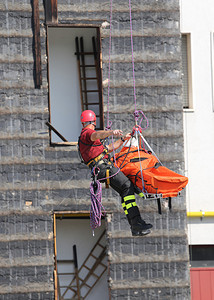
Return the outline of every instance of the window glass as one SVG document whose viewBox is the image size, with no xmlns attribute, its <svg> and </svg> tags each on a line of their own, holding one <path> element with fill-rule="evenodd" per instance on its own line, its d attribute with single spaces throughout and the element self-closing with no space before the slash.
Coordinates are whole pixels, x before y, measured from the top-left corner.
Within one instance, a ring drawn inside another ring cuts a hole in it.
<svg viewBox="0 0 214 300">
<path fill-rule="evenodd" d="M 182 34 L 181 44 L 182 64 L 182 75 L 183 95 L 183 108 L 187 109 L 191 109 L 193 108 L 192 91 L 192 81 L 191 62 L 191 51 L 190 34 Z"/>
<path fill-rule="evenodd" d="M 182 36 L 182 76 L 183 94 L 183 107 L 185 108 L 189 108 L 189 82 L 188 65 L 188 61 L 187 36 L 188 35 L 184 34 Z"/>
<path fill-rule="evenodd" d="M 189 246 L 190 259 L 191 267 L 214 267 L 214 245 L 193 245 Z"/>
</svg>

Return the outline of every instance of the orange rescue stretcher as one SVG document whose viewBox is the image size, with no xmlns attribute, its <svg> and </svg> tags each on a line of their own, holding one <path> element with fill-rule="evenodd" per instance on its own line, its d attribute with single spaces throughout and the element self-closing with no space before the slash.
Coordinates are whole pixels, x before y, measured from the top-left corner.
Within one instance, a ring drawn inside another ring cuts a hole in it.
<svg viewBox="0 0 214 300">
<path fill-rule="evenodd" d="M 141 189 L 141 191 L 150 194 L 161 194 L 161 198 L 167 198 L 176 197 L 182 189 L 186 186 L 188 182 L 188 178 L 179 174 L 178 174 L 163 166 L 158 160 L 150 151 L 146 151 L 141 148 L 138 152 L 138 147 L 123 147 L 121 151 L 117 154 L 115 154 L 116 164 L 127 177 L 132 181 L 134 185 Z M 141 173 L 144 177 L 142 179 Z"/>
</svg>

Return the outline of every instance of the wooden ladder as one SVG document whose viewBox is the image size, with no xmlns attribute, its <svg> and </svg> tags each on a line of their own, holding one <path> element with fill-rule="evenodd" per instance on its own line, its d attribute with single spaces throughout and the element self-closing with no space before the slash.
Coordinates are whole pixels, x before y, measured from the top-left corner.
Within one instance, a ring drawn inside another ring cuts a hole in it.
<svg viewBox="0 0 214 300">
<path fill-rule="evenodd" d="M 72 282 L 73 283 L 69 285 L 69 291 L 70 291 L 78 297 L 77 299 L 81 299 L 80 296 L 80 290 L 78 272 L 78 267 L 77 256 L 76 245 L 74 245 L 73 248 L 73 260 L 67 259 L 57 259 L 57 264 L 66 264 L 66 265 L 70 264 L 74 264 L 74 272 L 61 272 L 57 271 L 57 285 L 58 299 L 60 300 L 64 300 L 64 292 L 62 296 L 61 293 L 61 289 L 68 289 L 68 286 L 66 285 L 61 285 L 60 287 L 60 276 L 66 277 L 68 276 L 73 278 Z"/>
<path fill-rule="evenodd" d="M 103 263 L 103 259 L 105 258 L 106 254 L 106 248 L 107 247 L 102 244 L 102 239 L 105 233 L 105 230 L 101 235 L 83 263 L 78 271 L 79 288 L 80 294 L 79 292 L 80 295 L 77 294 L 77 290 L 73 292 L 75 293 L 74 294 L 71 299 L 75 299 L 82 300 L 86 299 L 86 298 L 96 284 L 100 279 L 106 270 L 107 268 L 106 264 Z M 73 278 L 73 279 L 70 283 L 67 288 L 64 292 L 62 296 L 63 297 L 64 297 L 74 283 L 75 282 L 75 278 Z"/>
<path fill-rule="evenodd" d="M 90 109 L 95 111 L 97 117 L 99 121 L 97 125 L 97 129 L 103 129 L 103 115 L 102 90 L 101 69 L 99 55 L 99 51 L 97 51 L 96 42 L 95 37 L 92 37 L 92 43 L 93 51 L 89 52 L 85 52 L 84 46 L 83 37 L 77 38 L 76 36 L 75 40 L 76 46 L 76 50 L 75 54 L 77 57 L 77 61 L 79 77 L 80 94 L 82 111 Z M 93 58 L 93 62 L 87 63 L 88 56 L 91 56 Z M 90 72 L 96 74 L 93 76 L 88 76 L 89 69 Z M 89 89 L 89 84 L 96 87 L 93 89 Z"/>
</svg>

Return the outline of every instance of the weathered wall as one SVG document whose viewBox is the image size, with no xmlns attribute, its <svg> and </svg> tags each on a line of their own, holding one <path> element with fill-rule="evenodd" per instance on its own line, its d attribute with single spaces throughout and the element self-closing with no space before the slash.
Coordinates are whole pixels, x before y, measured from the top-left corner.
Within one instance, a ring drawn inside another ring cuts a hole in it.
<svg viewBox="0 0 214 300">
<path fill-rule="evenodd" d="M 5 1 L 0 6 L 1 29 L 0 34 L 1 93 L 0 110 L 1 121 L 0 146 L 1 171 L 0 236 L 0 298 L 4 300 L 26 299 L 39 300 L 54 299 L 53 270 L 53 227 L 52 212 L 59 210 L 89 210 L 90 204 L 89 183 L 90 175 L 84 166 L 80 165 L 75 147 L 49 148 L 49 137 L 45 123 L 49 119 L 46 47 L 46 34 L 43 2 L 40 1 L 41 44 L 42 58 L 42 74 L 43 84 L 40 90 L 34 88 L 33 73 L 34 62 L 33 57 L 32 11 L 31 1 Z M 185 203 L 183 195 L 173 200 L 173 210 L 164 212 L 162 216 L 158 215 L 155 201 L 147 201 L 137 200 L 146 220 L 154 224 L 153 233 L 145 237 L 132 238 L 120 205 L 120 198 L 111 190 L 103 190 L 103 203 L 106 209 L 112 212 L 108 218 L 108 231 L 111 299 L 189 299 L 189 282 Z M 183 171 L 183 137 L 180 66 L 179 0 L 146 0 L 132 2 L 132 10 L 135 58 L 137 103 L 138 109 L 143 109 L 149 119 L 150 125 L 145 135 L 160 158 L 167 166 L 178 172 Z M 134 122 L 132 113 L 134 109 L 133 95 L 128 1 L 115 1 L 113 6 L 112 55 L 112 84 L 110 102 L 110 116 L 115 128 L 121 128 L 125 131 L 131 130 Z M 58 15 L 59 23 L 72 24 L 91 24 L 100 25 L 109 20 L 109 1 L 69 1 L 58 0 Z M 109 27 L 101 28 L 103 60 L 103 81 L 107 76 Z M 104 102 L 106 111 L 107 88 L 104 87 Z"/>
</svg>

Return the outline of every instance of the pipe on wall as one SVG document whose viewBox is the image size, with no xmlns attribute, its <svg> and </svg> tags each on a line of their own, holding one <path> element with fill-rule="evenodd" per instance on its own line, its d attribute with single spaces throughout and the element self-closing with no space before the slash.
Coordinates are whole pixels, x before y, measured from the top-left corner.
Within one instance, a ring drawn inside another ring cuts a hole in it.
<svg viewBox="0 0 214 300">
<path fill-rule="evenodd" d="M 191 218 L 194 217 L 202 217 L 200 218 L 207 217 L 214 217 L 214 211 L 201 211 L 197 212 L 187 212 L 187 217 Z"/>
</svg>

